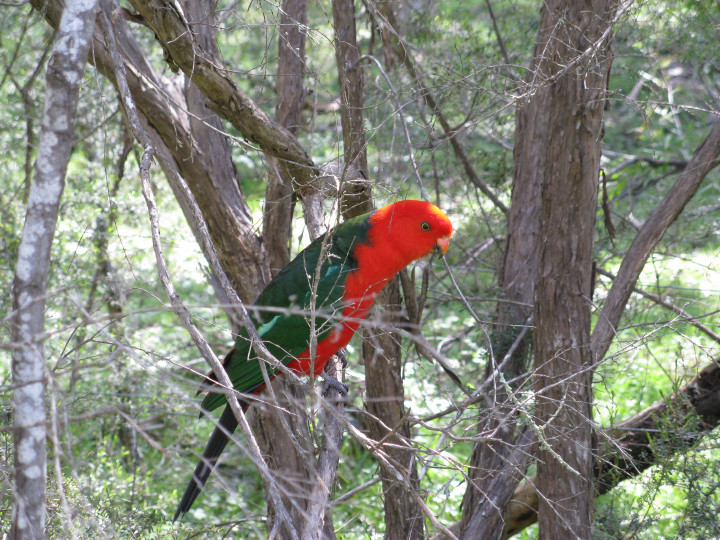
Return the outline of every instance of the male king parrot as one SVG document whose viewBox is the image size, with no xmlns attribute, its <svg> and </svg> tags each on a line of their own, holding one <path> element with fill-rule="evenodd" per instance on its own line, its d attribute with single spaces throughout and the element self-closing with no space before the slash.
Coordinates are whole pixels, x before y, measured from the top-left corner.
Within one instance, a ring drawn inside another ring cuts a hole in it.
<svg viewBox="0 0 720 540">
<path fill-rule="evenodd" d="M 397 202 L 347 221 L 314 241 L 296 257 L 269 283 L 256 300 L 252 316 L 259 334 L 269 351 L 288 368 L 301 375 L 320 374 L 328 361 L 339 349 L 347 345 L 360 323 L 367 315 L 378 293 L 398 272 L 410 263 L 435 251 L 446 253 L 453 230 L 451 222 L 439 208 L 425 201 L 409 200 Z M 236 429 L 237 421 L 223 393 L 210 391 L 201 403 L 204 410 L 211 411 L 225 404 L 225 408 L 178 506 L 174 519 L 188 512 L 201 490 L 228 441 L 228 435 Z M 251 347 L 247 332 L 243 329 L 239 333 L 234 347 L 224 359 L 224 366 L 237 392 L 259 394 L 265 387 L 260 364 Z M 313 300 L 315 294 L 315 330 L 317 338 L 315 357 L 311 358 L 309 350 L 311 323 L 308 313 Z M 267 364 L 266 369 L 271 378 L 277 375 L 277 369 Z M 241 401 L 244 410 L 250 402 Z M 211 373 L 208 379 L 217 380 Z M 273 308 L 264 312 L 263 307 Z"/>
</svg>

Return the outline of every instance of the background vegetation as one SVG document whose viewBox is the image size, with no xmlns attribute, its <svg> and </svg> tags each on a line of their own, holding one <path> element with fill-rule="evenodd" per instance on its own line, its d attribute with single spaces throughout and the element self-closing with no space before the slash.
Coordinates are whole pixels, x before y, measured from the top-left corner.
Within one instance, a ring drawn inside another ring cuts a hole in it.
<svg viewBox="0 0 720 540">
<path fill-rule="evenodd" d="M 143 149 L 134 143 L 114 86 L 90 60 L 82 83 L 75 140 L 53 246 L 45 317 L 47 374 L 48 456 L 48 537 L 265 537 L 267 517 L 263 482 L 241 443 L 229 450 L 192 512 L 176 524 L 169 521 L 209 432 L 209 421 L 198 421 L 197 372 L 207 371 L 204 361 L 170 305 L 158 278 L 138 172 Z M 623 5 L 614 27 L 613 56 L 604 113 L 600 191 L 594 235 L 593 325 L 629 245 L 709 132 L 720 104 L 720 66 L 717 55 L 720 8 L 716 1 L 646 2 Z M 507 234 L 507 215 L 471 182 L 417 79 L 403 66 L 373 3 L 355 5 L 359 53 L 375 56 L 362 62 L 367 160 L 375 204 L 421 196 L 412 161 L 429 196 L 448 213 L 457 231 L 446 259 L 459 288 L 438 259 L 417 263 L 414 274 L 429 273 L 428 300 L 421 323 L 425 338 L 440 352 L 469 393 L 484 382 L 497 306 L 504 294 L 498 283 Z M 651 254 L 623 314 L 613 345 L 593 373 L 593 417 L 598 449 L 616 434 L 612 428 L 676 392 L 718 357 L 717 314 L 720 304 L 720 177 L 713 170 Z M 400 2 L 394 5 L 402 39 L 422 70 L 424 81 L 482 182 L 505 206 L 511 206 L 516 105 L 533 94 L 525 85 L 539 27 L 539 2 L 497 0 L 492 2 Z M 649 437 L 654 465 L 596 498 L 594 535 L 601 538 L 706 538 L 720 536 L 720 451 L 717 430 L 686 408 L 672 403 Z M 0 6 L 0 147 L 0 344 L 11 344 L 12 284 L 41 119 L 47 57 L 55 32 L 35 3 Z M 446 410 L 467 397 L 438 364 L 419 354 L 406 334 L 402 341 L 404 394 L 424 502 L 446 527 L 461 520 L 469 459 L 477 439 L 478 416 L 493 406 L 485 401 L 466 407 L 456 423 Z M 194 320 L 219 356 L 232 346 L 232 327 L 213 286 L 212 272 L 160 167 L 152 168 L 152 187 L 159 203 L 162 243 L 175 286 Z M 280 7 L 273 2 L 216 3 L 219 53 L 231 79 L 269 115 L 275 115 Z M 317 164 L 343 160 L 344 151 L 331 3 L 310 2 L 307 11 L 304 96 L 296 138 Z M 342 538 L 380 538 L 386 531 L 378 462 L 362 444 L 346 434 L 331 498 L 335 533 Z M 239 185 L 251 214 L 252 232 L 262 234 L 269 169 L 265 153 L 229 122 L 224 122 Z M 12 518 L 13 476 L 11 346 L 0 348 L 0 472 L 0 530 L 8 532 Z M 348 421 L 368 435 L 364 365 L 359 359 L 362 337 L 356 337 L 347 350 Z M 150 28 L 129 24 L 153 69 L 177 87 L 187 84 Z M 299 201 L 293 217 L 290 250 L 294 255 L 310 240 Z M 325 417 L 315 398 L 306 403 L 317 414 L 309 429 L 318 441 Z M 326 225 L 338 218 L 333 194 L 325 199 Z M 518 399 L 530 399 L 532 385 L 519 384 Z M 536 538 L 536 527 L 520 531 L 520 538 Z M 467 310 L 459 294 L 463 294 L 482 325 Z M 530 401 L 522 413 L 533 415 Z"/>
</svg>

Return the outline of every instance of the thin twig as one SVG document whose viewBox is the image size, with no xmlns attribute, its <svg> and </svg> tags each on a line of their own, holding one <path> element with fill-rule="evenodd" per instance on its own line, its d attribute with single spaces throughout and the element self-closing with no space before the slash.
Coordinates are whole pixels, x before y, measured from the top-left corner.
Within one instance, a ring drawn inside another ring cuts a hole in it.
<svg viewBox="0 0 720 540">
<path fill-rule="evenodd" d="M 517 83 L 517 80 L 513 72 L 509 56 L 503 39 L 497 24 L 496 18 L 489 0 L 485 0 L 486 7 L 491 18 L 495 34 L 503 57 L 509 70 L 508 73 L 513 82 Z"/>
<path fill-rule="evenodd" d="M 421 195 L 424 200 L 429 201 L 430 199 L 420 176 L 417 163 L 414 152 L 410 134 L 403 112 L 404 107 L 400 103 L 398 94 L 393 85 L 389 77 L 383 68 L 381 62 L 375 57 L 371 55 L 362 55 L 358 61 L 369 60 L 373 61 L 382 75 L 391 91 L 392 95 L 395 99 L 396 105 L 396 112 L 401 122 L 406 140 L 414 173 L 420 189 Z"/>
<path fill-rule="evenodd" d="M 395 51 L 405 67 L 418 86 L 418 90 L 426 104 L 438 119 L 445 133 L 451 144 L 453 151 L 460 162 L 467 176 L 474 185 L 488 197 L 497 208 L 505 214 L 509 212 L 508 207 L 504 204 L 487 184 L 481 180 L 471 163 L 466 151 L 456 135 L 460 132 L 454 132 L 431 91 L 424 82 L 422 74 L 410 52 L 410 48 L 393 26 L 376 8 L 371 2 L 365 3 L 376 19 L 388 30 L 395 40 Z"/>
<path fill-rule="evenodd" d="M 634 286 L 632 290 L 644 297 L 658 304 L 683 317 L 684 322 L 691 324 L 697 328 L 715 342 L 720 344 L 720 336 L 698 320 L 699 319 L 708 315 L 694 317 L 683 309 L 663 299 L 662 296 L 651 293 Z M 597 273 L 614 280 L 616 276 L 609 272 L 598 267 L 596 269 Z"/>
<path fill-rule="evenodd" d="M 454 287 L 460 298 L 462 303 L 466 309 L 474 319 L 485 336 L 487 342 L 489 355 L 492 363 L 495 365 L 495 359 L 492 346 L 492 341 L 485 328 L 485 323 L 479 317 L 472 308 L 458 284 L 449 266 L 445 256 L 444 255 L 440 257 L 442 261 Z"/>
</svg>

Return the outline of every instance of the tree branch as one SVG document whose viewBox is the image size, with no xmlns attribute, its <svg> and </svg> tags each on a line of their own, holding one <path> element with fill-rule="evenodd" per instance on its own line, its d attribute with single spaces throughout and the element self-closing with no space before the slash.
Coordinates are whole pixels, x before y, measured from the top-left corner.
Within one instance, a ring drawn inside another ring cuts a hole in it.
<svg viewBox="0 0 720 540">
<path fill-rule="evenodd" d="M 185 16 L 175 8 L 171 10 L 164 0 L 131 0 L 131 3 L 155 34 L 174 65 L 180 68 L 186 75 L 210 100 L 209 107 L 232 124 L 248 140 L 258 145 L 265 152 L 279 159 L 292 179 L 297 190 L 302 192 L 311 187 L 317 178 L 318 168 L 293 134 L 268 116 L 253 100 L 243 93 L 224 68 L 220 58 L 205 49 L 196 41 L 192 24 L 188 23 Z"/>
<path fill-rule="evenodd" d="M 596 362 L 602 360 L 613 340 L 620 319 L 635 284 L 650 254 L 664 235 L 669 226 L 673 223 L 696 192 L 706 175 L 719 163 L 718 158 L 720 154 L 720 121 L 716 120 L 710 132 L 697 149 L 684 171 L 661 202 L 653 211 L 638 233 L 624 257 L 617 275 L 606 298 L 591 337 L 591 348 Z"/>
<path fill-rule="evenodd" d="M 397 331 L 392 328 L 394 315 L 400 308 L 399 280 L 397 276 L 387 284 L 376 300 L 375 315 L 385 309 L 388 315 L 383 324 L 365 331 L 361 353 L 365 368 L 367 396 L 366 407 L 371 415 L 371 427 L 374 438 L 387 456 L 387 463 L 379 459 L 383 485 L 385 517 L 385 533 L 387 538 L 421 538 L 425 535 L 422 516 L 426 508 L 420 496 L 416 457 L 413 448 L 407 442 L 410 437 L 410 428 L 405 414 L 401 339 Z M 353 166 L 359 170 L 359 178 L 345 180 L 348 189 L 341 189 L 341 210 L 346 219 L 370 210 L 373 206 L 369 183 L 365 181 L 368 171 L 365 134 L 362 59 L 356 37 L 355 9 L 354 0 L 333 0 L 333 22 L 335 34 L 335 49 L 341 95 L 341 110 L 345 167 L 342 177 L 347 177 Z M 407 481 L 398 482 L 398 470 Z"/>
<path fill-rule="evenodd" d="M 397 31 L 391 6 L 388 4 L 384 13 L 380 13 L 371 3 L 367 3 L 368 8 L 389 32 L 393 36 L 395 53 L 403 64 L 410 75 L 415 81 L 418 87 L 417 92 L 421 94 L 423 99 L 430 110 L 435 114 L 451 144 L 453 150 L 468 178 L 476 187 L 492 201 L 495 206 L 505 214 L 509 211 L 507 207 L 477 174 L 463 146 L 457 136 L 458 132 L 454 132 L 431 91 L 426 85 L 421 72 L 410 52 L 410 48 L 404 41 Z"/>
<path fill-rule="evenodd" d="M 277 83 L 278 101 L 275 114 L 276 121 L 294 135 L 298 133 L 301 111 L 305 94 L 303 86 L 303 79 L 305 68 L 305 33 L 302 29 L 307 23 L 307 0 L 284 0 L 280 12 L 280 19 L 278 27 L 278 54 Z M 294 200 L 293 182 L 276 158 L 266 153 L 269 166 L 268 183 L 266 190 L 263 225 L 263 235 L 266 241 L 269 260 L 273 274 L 286 266 L 290 261 L 289 239 L 291 235 Z"/>
<path fill-rule="evenodd" d="M 664 307 L 675 313 L 683 318 L 681 322 L 686 322 L 694 326 L 715 342 L 720 344 L 720 335 L 698 320 L 700 317 L 694 317 L 683 309 L 667 301 L 660 296 L 635 287 L 633 287 L 633 291 L 650 300 L 655 303 Z M 595 271 L 599 274 L 609 278 L 615 280 L 616 276 L 598 267 Z"/>
<path fill-rule="evenodd" d="M 139 118 L 152 140 L 169 184 L 173 191 L 198 242 L 203 245 L 189 206 L 176 179 L 180 176 L 187 179 L 199 204 L 226 273 L 230 277 L 233 287 L 244 301 L 251 302 L 271 277 L 263 243 L 256 235 L 251 213 L 240 190 L 230 157 L 230 150 L 224 135 L 217 130 L 221 126 L 219 118 L 208 113 L 204 104 L 197 109 L 202 109 L 202 117 L 192 116 L 194 107 L 179 90 L 184 82 L 161 76 L 153 69 L 121 16 L 114 16 L 120 6 L 113 0 L 102 5 L 106 15 L 113 19 L 118 46 L 125 66 L 127 82 L 136 105 Z M 96 25 L 91 61 L 114 86 L 118 85 L 112 60 L 101 29 Z M 41 13 L 52 27 L 57 28 L 63 5 L 60 0 L 31 0 L 34 8 Z M 204 140 L 210 145 L 209 150 L 196 143 Z"/>
</svg>

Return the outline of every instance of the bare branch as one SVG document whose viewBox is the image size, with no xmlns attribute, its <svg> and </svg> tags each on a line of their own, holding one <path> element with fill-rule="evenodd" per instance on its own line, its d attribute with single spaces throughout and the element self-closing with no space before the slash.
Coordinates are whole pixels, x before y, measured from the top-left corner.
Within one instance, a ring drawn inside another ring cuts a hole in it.
<svg viewBox="0 0 720 540">
<path fill-rule="evenodd" d="M 616 278 L 604 302 L 591 338 L 591 348 L 597 362 L 605 356 L 613 340 L 622 313 L 640 274 L 650 254 L 664 235 L 669 226 L 673 223 L 696 192 L 706 175 L 720 163 L 720 121 L 716 120 L 710 132 L 697 149 L 684 171 L 661 202 L 653 211 L 638 233 L 624 257 Z"/>
<path fill-rule="evenodd" d="M 406 68 L 411 77 L 415 80 L 419 92 L 427 105 L 438 119 L 446 135 L 449 139 L 454 152 L 471 182 L 492 201 L 495 206 L 504 213 L 508 214 L 508 208 L 498 197 L 486 183 L 481 180 L 471 163 L 469 158 L 463 146 L 457 136 L 459 132 L 454 132 L 431 91 L 425 83 L 420 69 L 410 52 L 410 48 L 397 32 L 393 14 L 390 8 L 383 14 L 377 11 L 373 4 L 367 3 L 368 7 L 376 18 L 390 33 L 393 37 L 396 54 Z"/>
<path fill-rule="evenodd" d="M 262 150 L 279 159 L 301 193 L 317 179 L 318 169 L 294 135 L 268 116 L 254 101 L 244 94 L 223 67 L 221 60 L 196 42 L 192 29 L 177 10 L 169 8 L 163 0 L 132 0 L 131 3 L 153 31 L 174 62 L 210 100 L 210 108 L 227 120 L 242 133 L 245 138 L 259 145 Z"/>
<path fill-rule="evenodd" d="M 500 50 L 504 60 L 508 68 L 508 73 L 513 82 L 518 82 L 513 72 L 511 63 L 504 41 L 500 32 L 494 12 L 491 5 L 490 0 L 485 0 L 485 3 L 492 21 L 493 27 Z"/>
<path fill-rule="evenodd" d="M 633 287 L 633 291 L 657 304 L 662 306 L 682 317 L 681 322 L 686 322 L 694 326 L 715 342 L 720 344 L 720 336 L 699 320 L 703 316 L 695 317 L 683 309 L 665 300 L 662 296 L 651 293 L 637 287 Z M 614 280 L 617 279 L 615 275 L 600 268 L 596 268 L 597 273 Z"/>
<path fill-rule="evenodd" d="M 44 66 L 47 56 L 50 52 L 53 41 L 49 41 L 41 56 L 38 60 L 35 68 L 31 74 L 22 86 L 13 79 L 12 79 L 22 98 L 25 111 L 26 121 L 26 141 L 25 164 L 25 185 L 24 200 L 27 201 L 32 180 L 33 158 L 36 142 L 36 136 L 34 126 L 34 119 L 35 101 L 30 92 L 35 80 Z M 12 68 L 8 67 L 8 72 Z M 19 41 L 18 48 L 21 46 Z"/>
<path fill-rule="evenodd" d="M 368 60 L 372 61 L 380 72 L 385 80 L 395 100 L 396 109 L 393 114 L 397 114 L 401 122 L 409 152 L 414 174 L 419 186 L 422 198 L 428 201 L 430 200 L 419 173 L 418 166 L 414 151 L 410 134 L 403 111 L 403 107 L 400 102 L 398 95 L 391 80 L 383 68 L 379 60 L 375 57 L 371 55 L 363 55 L 358 61 Z"/>
<path fill-rule="evenodd" d="M 328 414 L 323 432 L 323 444 L 317 460 L 317 469 L 314 483 L 307 512 L 307 518 L 302 535 L 303 539 L 318 539 L 323 536 L 323 532 L 327 531 L 325 536 L 334 536 L 334 532 L 328 531 L 330 523 L 328 519 L 330 506 L 329 498 L 336 477 L 343 437 L 344 429 L 343 425 Z M 345 371 L 342 363 L 345 359 L 344 354 L 335 356 L 326 365 L 324 372 L 338 380 L 342 380 Z M 326 396 L 329 407 L 333 407 L 339 416 L 344 415 L 344 398 L 335 390 L 328 389 Z"/>
</svg>

